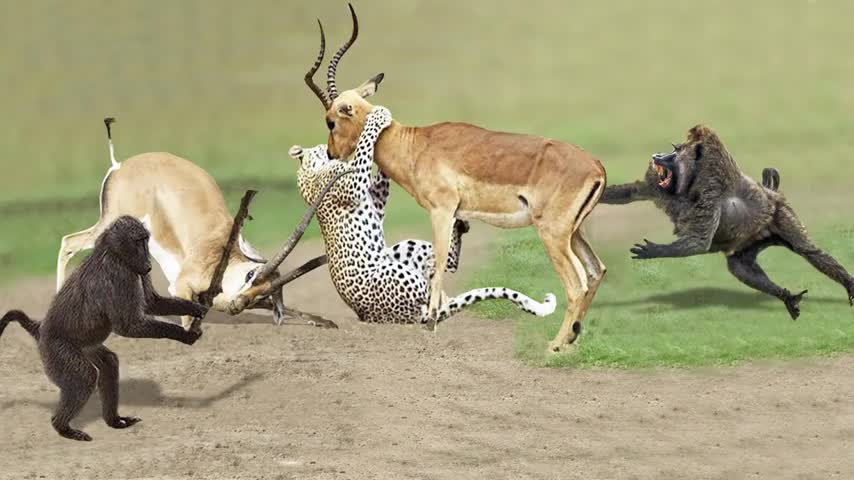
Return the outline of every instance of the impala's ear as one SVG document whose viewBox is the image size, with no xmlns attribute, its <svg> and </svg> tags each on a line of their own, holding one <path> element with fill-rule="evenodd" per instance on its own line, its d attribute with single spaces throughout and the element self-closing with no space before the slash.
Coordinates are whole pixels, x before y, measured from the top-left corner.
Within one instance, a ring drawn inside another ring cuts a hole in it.
<svg viewBox="0 0 854 480">
<path fill-rule="evenodd" d="M 265 263 L 267 261 L 259 251 L 255 247 L 245 240 L 241 233 L 238 238 L 238 242 L 239 248 L 241 252 L 245 256 L 250 260 L 257 263 Z"/>
<path fill-rule="evenodd" d="M 357 88 L 356 91 L 362 98 L 366 98 L 371 96 L 376 93 L 378 89 L 378 85 L 383 81 L 384 77 L 384 73 L 379 73 L 379 74 L 370 79 Z"/>
</svg>

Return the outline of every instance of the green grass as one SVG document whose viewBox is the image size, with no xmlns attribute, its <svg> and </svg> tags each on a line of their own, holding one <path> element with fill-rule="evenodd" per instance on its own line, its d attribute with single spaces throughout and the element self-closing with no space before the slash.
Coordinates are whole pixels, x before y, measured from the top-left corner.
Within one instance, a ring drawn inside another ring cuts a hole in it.
<svg viewBox="0 0 854 480">
<path fill-rule="evenodd" d="M 539 134 L 577 143 L 604 161 L 611 184 L 637 178 L 652 152 L 663 150 L 694 124 L 704 121 L 717 129 L 746 171 L 756 176 L 765 165 L 779 168 L 786 193 L 806 199 L 818 192 L 828 201 L 798 211 L 824 244 L 851 265 L 850 245 L 834 232 L 850 230 L 851 160 L 854 156 L 854 65 L 849 50 L 854 3 L 843 0 L 725 0 L 694 5 L 676 0 L 587 2 L 511 2 L 435 0 L 430 2 L 362 0 L 356 3 L 362 24 L 360 39 L 340 65 L 339 86 L 355 86 L 381 70 L 387 74 L 374 103 L 388 106 L 399 121 L 415 126 L 446 120 L 467 121 L 495 129 Z M 107 0 L 0 2 L 0 28 L 8 40 L 0 43 L 3 118 L 0 122 L 0 277 L 5 283 L 25 275 L 52 274 L 60 236 L 90 226 L 97 217 L 97 192 L 108 162 L 101 119 L 109 114 L 118 117 L 115 136 L 119 157 L 163 149 L 194 160 L 227 186 L 227 200 L 234 209 L 243 188 L 261 186 L 247 235 L 257 245 L 268 248 L 286 237 L 303 211 L 303 203 L 288 185 L 296 168 L 286 153 L 291 144 L 313 145 L 326 140 L 320 105 L 301 80 L 317 49 L 316 16 L 324 20 L 331 51 L 350 33 L 346 5 L 338 0 L 229 2 L 224 0 L 150 1 Z M 702 308 L 677 308 L 665 301 L 621 304 L 696 289 L 740 289 L 727 275 L 719 257 L 633 265 L 625 257 L 634 236 L 597 244 L 612 270 L 591 312 L 582 352 L 574 359 L 551 357 L 548 364 L 685 365 L 758 357 L 824 353 L 848 348 L 847 337 L 835 337 L 833 315 L 844 333 L 848 313 L 842 304 L 806 301 L 803 321 L 789 323 L 772 302 L 742 309 L 701 302 Z M 540 251 L 526 249 L 531 233 L 513 232 L 502 265 L 474 275 L 473 281 L 560 293 Z M 400 190 L 392 197 L 389 230 L 427 232 L 427 216 Z M 842 296 L 824 280 L 797 281 L 809 267 L 783 254 L 778 266 L 783 284 L 809 283 L 812 298 Z M 518 335 L 522 356 L 532 357 L 551 328 L 525 319 Z M 743 319 L 736 335 L 722 336 L 714 327 L 732 313 Z M 615 340 L 619 332 L 633 332 L 637 350 Z M 762 340 L 761 332 L 782 332 L 783 344 Z M 644 328 L 647 319 L 660 319 L 659 329 Z"/>
<path fill-rule="evenodd" d="M 544 318 L 531 318 L 505 303 L 494 302 L 478 304 L 477 311 L 487 318 L 518 318 L 516 344 L 519 355 L 532 363 L 554 366 L 600 366 L 615 367 L 690 366 L 731 363 L 747 359 L 776 358 L 823 355 L 854 349 L 854 314 L 843 288 L 820 274 L 800 258 L 784 249 L 770 249 L 759 258 L 767 272 L 778 283 L 791 289 L 808 289 L 799 321 L 791 321 L 782 303 L 744 287 L 728 273 L 724 257 L 720 254 L 682 259 L 631 260 L 627 251 L 632 239 L 627 239 L 625 248 L 617 248 L 610 241 L 600 253 L 609 270 L 585 321 L 585 328 L 577 349 L 571 354 L 547 355 L 547 343 L 557 332 L 562 320 L 565 303 L 562 298 L 554 315 Z M 547 292 L 562 293 L 562 287 L 535 233 L 529 230 L 511 234 L 496 256 L 497 261 L 467 281 L 471 287 L 481 285 L 507 285 L 538 297 Z M 854 265 L 854 228 L 828 228 L 815 231 L 816 241 L 845 265 Z"/>
</svg>

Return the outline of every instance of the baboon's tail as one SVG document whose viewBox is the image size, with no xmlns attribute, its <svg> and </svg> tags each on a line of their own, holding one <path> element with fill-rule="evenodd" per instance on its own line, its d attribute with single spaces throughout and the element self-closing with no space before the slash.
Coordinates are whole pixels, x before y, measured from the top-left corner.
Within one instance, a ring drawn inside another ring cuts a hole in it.
<svg viewBox="0 0 854 480">
<path fill-rule="evenodd" d="M 556 307 L 556 298 L 554 294 L 550 293 L 546 295 L 542 303 L 536 301 L 526 295 L 511 289 L 499 287 L 492 288 L 481 288 L 472 290 L 452 298 L 448 300 L 444 307 L 439 311 L 438 320 L 441 321 L 457 313 L 467 307 L 481 301 L 495 299 L 505 299 L 510 301 L 522 310 L 530 314 L 541 316 L 547 316 L 554 312 Z"/>
<path fill-rule="evenodd" d="M 11 310 L 4 315 L 0 321 L 0 336 L 2 334 L 8 324 L 13 321 L 17 321 L 37 342 L 39 338 L 39 331 L 40 323 L 29 318 L 23 311 L 17 310 Z"/>
<path fill-rule="evenodd" d="M 764 187 L 774 191 L 778 191 L 780 183 L 780 176 L 778 171 L 774 168 L 765 168 L 762 172 L 762 184 Z"/>
</svg>

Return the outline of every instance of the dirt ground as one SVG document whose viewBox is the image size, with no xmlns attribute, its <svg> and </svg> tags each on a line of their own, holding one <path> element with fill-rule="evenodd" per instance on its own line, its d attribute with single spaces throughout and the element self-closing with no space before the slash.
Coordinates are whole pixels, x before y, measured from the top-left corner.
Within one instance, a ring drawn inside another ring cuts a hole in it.
<svg viewBox="0 0 854 480">
<path fill-rule="evenodd" d="M 45 378 L 32 340 L 16 325 L 9 326 L 0 343 L 0 479 L 475 479 L 578 478 L 621 479 L 854 478 L 854 390 L 852 357 L 806 362 L 757 364 L 728 368 L 636 372 L 531 368 L 513 357 L 513 323 L 457 316 L 432 334 L 417 327 L 362 325 L 337 297 L 324 269 L 303 278 L 286 289 L 288 304 L 339 321 L 339 331 L 301 326 L 274 327 L 266 317 L 209 315 L 203 338 L 193 348 L 166 341 L 111 338 L 107 343 L 121 357 L 121 413 L 143 417 L 143 422 L 125 431 L 111 430 L 100 420 L 98 399 L 94 397 L 76 423 L 96 439 L 84 444 L 60 439 L 48 423 L 58 390 Z M 40 317 L 52 293 L 54 278 L 29 280 L 0 293 L 2 309 L 19 306 Z M 290 266 L 321 250 L 317 243 L 299 246 Z M 483 241 L 467 243 L 464 255 L 475 257 L 484 250 Z"/>
</svg>

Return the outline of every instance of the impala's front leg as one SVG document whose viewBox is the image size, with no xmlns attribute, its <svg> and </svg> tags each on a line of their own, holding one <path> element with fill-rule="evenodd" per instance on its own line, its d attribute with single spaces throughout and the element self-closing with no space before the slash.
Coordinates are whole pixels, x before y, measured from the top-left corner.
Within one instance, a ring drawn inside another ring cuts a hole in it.
<svg viewBox="0 0 854 480">
<path fill-rule="evenodd" d="M 443 266 L 447 264 L 449 254 L 451 237 L 451 232 L 454 222 L 454 215 L 455 209 L 442 208 L 431 211 L 431 219 L 433 234 L 433 244 L 435 259 L 434 265 L 439 265 Z M 438 311 L 444 301 L 443 284 L 444 268 L 435 268 L 435 272 L 431 282 L 429 306 L 430 319 L 427 327 L 435 331 L 437 323 Z"/>
</svg>

